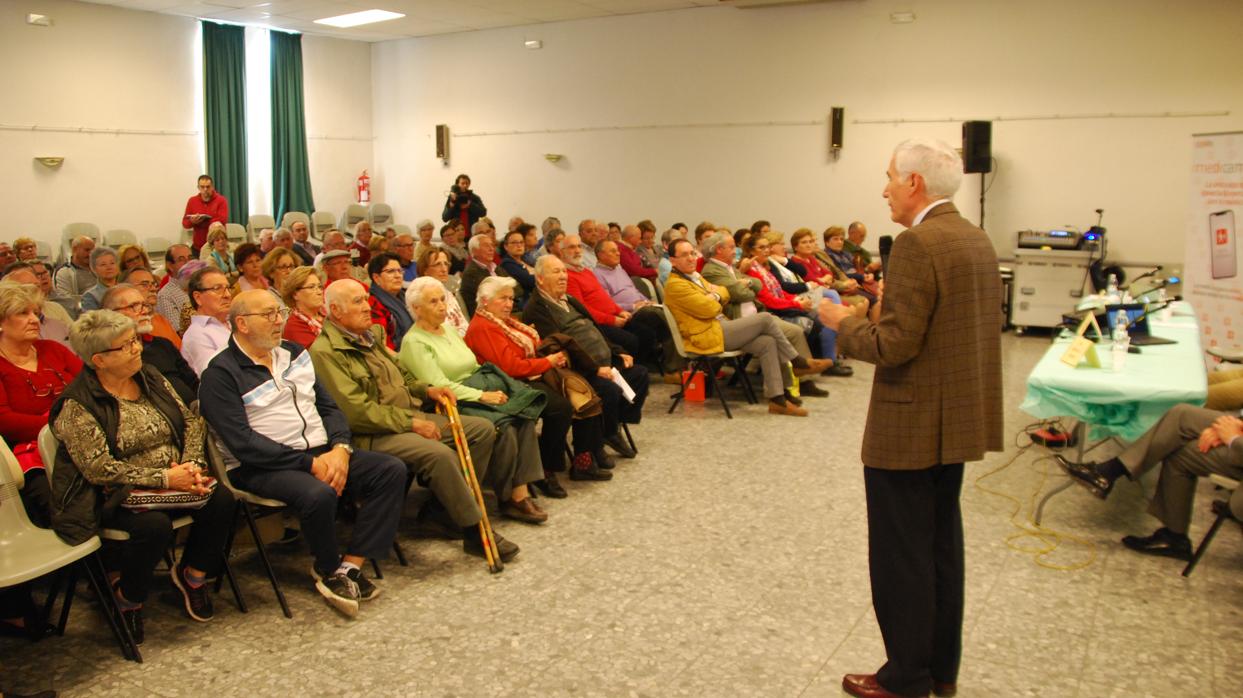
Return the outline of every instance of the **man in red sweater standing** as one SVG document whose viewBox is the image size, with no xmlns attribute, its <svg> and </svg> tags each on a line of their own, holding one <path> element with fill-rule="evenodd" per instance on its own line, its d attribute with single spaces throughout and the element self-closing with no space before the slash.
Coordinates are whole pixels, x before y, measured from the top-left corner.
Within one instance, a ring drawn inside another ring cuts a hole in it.
<svg viewBox="0 0 1243 698">
<path fill-rule="evenodd" d="M 223 225 L 228 223 L 228 203 L 224 196 L 215 191 L 213 178 L 205 174 L 199 177 L 197 181 L 198 193 L 188 200 L 182 222 L 182 227 L 193 229 L 192 248 L 194 258 L 198 258 L 200 251 L 206 240 L 209 226 L 216 221 Z"/>
</svg>

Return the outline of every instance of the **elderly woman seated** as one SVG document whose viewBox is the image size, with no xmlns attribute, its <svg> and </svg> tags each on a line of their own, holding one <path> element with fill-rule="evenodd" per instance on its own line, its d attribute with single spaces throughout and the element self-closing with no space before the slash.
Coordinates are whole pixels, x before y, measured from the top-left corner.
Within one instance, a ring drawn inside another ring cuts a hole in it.
<svg viewBox="0 0 1243 698">
<path fill-rule="evenodd" d="M 527 251 L 526 240 L 526 234 L 528 230 L 534 230 L 534 226 L 523 224 L 516 230 L 508 232 L 505 236 L 500 254 L 501 258 L 500 267 L 521 286 L 523 293 L 519 294 L 523 299 L 528 298 L 535 292 L 534 267 L 526 261 L 525 256 Z"/>
<path fill-rule="evenodd" d="M 546 402 L 544 395 L 508 377 L 493 366 L 481 367 L 468 346 L 446 323 L 446 293 L 440 282 L 433 278 L 420 277 L 411 282 L 410 299 L 414 302 L 415 322 L 400 349 L 399 360 L 404 367 L 418 378 L 432 385 L 450 387 L 459 400 L 459 409 L 464 413 L 490 418 L 499 427 L 487 477 L 501 504 L 501 515 L 528 523 L 542 523 L 548 516 L 529 496 L 527 485 L 541 479 L 543 474 L 534 425 Z"/>
<path fill-rule="evenodd" d="M 288 277 L 300 264 L 300 258 L 290 250 L 282 247 L 274 247 L 265 254 L 261 266 L 263 274 L 267 282 L 267 289 L 274 297 L 281 307 L 286 307 L 282 294 L 284 284 Z"/>
<path fill-rule="evenodd" d="M 322 283 L 312 267 L 302 266 L 296 268 L 288 274 L 282 287 L 282 295 L 285 305 L 290 312 L 283 331 L 283 338 L 297 343 L 304 347 L 309 347 L 318 336 L 322 328 L 326 311 L 325 307 Z"/>
<path fill-rule="evenodd" d="M 440 281 L 446 292 L 446 320 L 460 336 L 465 336 L 469 325 L 469 318 L 458 301 L 457 295 L 453 291 L 456 287 L 457 277 L 451 277 L 449 273 L 451 262 L 449 255 L 445 250 L 438 247 L 432 247 L 425 251 L 417 260 L 417 269 L 419 277 L 430 277 Z M 405 300 L 408 307 L 412 307 L 410 289 L 407 289 Z"/>
<path fill-rule="evenodd" d="M 373 324 L 378 324 L 385 329 L 387 346 L 395 351 L 400 348 L 404 338 L 413 323 L 413 318 L 402 298 L 403 272 L 399 256 L 389 253 L 382 253 L 372 257 L 368 264 L 367 270 L 371 281 L 369 302 Z"/>
<path fill-rule="evenodd" d="M 557 479 L 557 473 L 565 470 L 563 453 L 567 434 L 573 425 L 573 461 L 570 476 L 572 480 L 609 480 L 613 463 L 604 452 L 603 429 L 599 399 L 583 406 L 580 416 L 562 389 L 555 388 L 546 378 L 546 374 L 563 370 L 573 374 L 568 380 L 577 379 L 589 395 L 596 397 L 589 384 L 569 367 L 567 351 L 556 351 L 543 356 L 537 354 L 542 341 L 537 331 L 513 318 L 515 279 L 507 277 L 488 277 L 479 285 L 477 311 L 465 336 L 465 341 L 480 362 L 490 362 L 512 377 L 520 379 L 549 397 L 543 414 L 539 442 L 545 477 L 536 487 L 549 496 L 560 498 L 567 495 Z"/>
<path fill-rule="evenodd" d="M 235 296 L 242 291 L 260 289 L 265 290 L 269 288 L 269 280 L 264 276 L 263 265 L 264 255 L 257 244 L 247 242 L 238 246 L 233 255 L 233 259 L 236 267 L 240 272 L 236 282 L 230 289 L 230 293 Z"/>
<path fill-rule="evenodd" d="M 200 253 L 200 259 L 217 268 L 232 280 L 236 275 L 238 270 L 231 251 L 225 225 L 215 221 L 209 228 L 206 244 Z"/>
<path fill-rule="evenodd" d="M 81 300 L 81 307 L 83 311 L 100 309 L 103 295 L 109 288 L 116 284 L 119 277 L 120 271 L 117 251 L 111 247 L 101 246 L 92 250 L 90 257 L 90 267 L 98 282 L 84 293 Z"/>
<path fill-rule="evenodd" d="M 119 543 L 114 591 L 125 622 L 137 643 L 143 640 L 142 608 L 152 585 L 153 569 L 173 541 L 172 519 L 188 515 L 194 520 L 183 553 L 170 574 L 188 616 L 203 623 L 214 616 L 206 580 L 221 571 L 225 541 L 232 525 L 235 509 L 232 495 L 207 474 L 204 452 L 204 423 L 182 401 L 156 368 L 142 366 L 142 343 L 132 319 L 111 310 L 85 312 L 72 326 L 70 342 L 86 366 L 51 411 L 51 428 L 59 441 L 53 487 L 57 511 L 54 524 L 58 535 L 70 543 L 80 542 L 101 526 L 126 531 L 131 538 Z M 172 490 L 190 495 L 184 507 L 151 509 L 152 490 Z M 96 499 L 107 503 L 97 509 Z"/>
<path fill-rule="evenodd" d="M 820 260 L 830 262 L 835 276 L 839 281 L 843 275 L 855 284 L 842 295 L 862 296 L 870 304 L 876 301 L 876 290 L 874 277 L 871 273 L 857 269 L 856 258 L 844 249 L 846 232 L 841 226 L 831 226 L 825 230 L 823 235 L 825 249 L 819 252 L 824 255 Z"/>
<path fill-rule="evenodd" d="M 748 247 L 746 254 L 752 261 L 745 273 L 762 282 L 755 298 L 772 314 L 802 325 L 807 333 L 809 340 L 819 346 L 821 358 L 835 362 L 837 357 L 836 342 L 836 332 L 820 323 L 816 311 L 820 299 L 807 296 L 797 296 L 785 290 L 774 273 L 775 262 L 769 258 L 770 240 L 764 235 L 753 235 L 746 240 Z M 824 371 L 825 375 L 849 376 L 853 373 L 835 364 Z"/>
<path fill-rule="evenodd" d="M 142 246 L 135 244 L 127 244 L 121 246 L 118 250 L 118 254 L 120 270 L 122 275 L 132 269 L 137 268 L 142 268 L 150 270 L 152 267 L 148 255 Z"/>
</svg>

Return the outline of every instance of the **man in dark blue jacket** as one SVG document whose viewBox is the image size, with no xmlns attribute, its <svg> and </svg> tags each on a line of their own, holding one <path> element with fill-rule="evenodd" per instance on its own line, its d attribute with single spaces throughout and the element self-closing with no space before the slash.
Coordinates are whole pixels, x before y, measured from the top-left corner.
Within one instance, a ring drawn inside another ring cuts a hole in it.
<svg viewBox="0 0 1243 698">
<path fill-rule="evenodd" d="M 241 466 L 230 472 L 232 482 L 242 489 L 286 503 L 300 515 L 302 531 L 315 558 L 312 570 L 318 590 L 330 605 L 350 617 L 357 613 L 360 600 L 374 599 L 380 592 L 360 571 L 365 559 L 385 556 L 392 547 L 406 490 L 406 467 L 399 459 L 385 454 L 353 449 L 346 419 L 316 378 L 309 354 L 298 344 L 280 341 L 287 312 L 272 295 L 263 290 L 242 292 L 234 299 L 229 316 L 232 335 L 226 348 L 214 357 L 201 377 L 200 411 Z M 346 490 L 361 506 L 345 556 L 339 554 L 335 528 L 336 501 Z"/>
</svg>

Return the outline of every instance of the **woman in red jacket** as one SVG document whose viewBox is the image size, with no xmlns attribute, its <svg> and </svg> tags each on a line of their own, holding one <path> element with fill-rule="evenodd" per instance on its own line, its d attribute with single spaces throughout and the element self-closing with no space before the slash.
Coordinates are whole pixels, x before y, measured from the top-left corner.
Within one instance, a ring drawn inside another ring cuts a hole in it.
<svg viewBox="0 0 1243 698">
<path fill-rule="evenodd" d="M 757 299 L 768 312 L 801 325 L 807 332 L 809 341 L 815 341 L 820 349 L 821 357 L 835 362 L 834 366 L 826 370 L 825 374 L 845 376 L 850 374 L 836 364 L 836 332 L 820 324 L 812 298 L 802 296 L 796 296 L 784 290 L 770 267 L 769 250 L 770 243 L 766 237 L 757 235 L 748 239 L 743 253 L 754 260 L 745 273 L 761 281 L 761 288 L 757 293 Z"/>
<path fill-rule="evenodd" d="M 568 356 L 562 351 L 543 357 L 536 355 L 541 339 L 536 331 L 512 317 L 516 282 L 513 278 L 496 276 L 482 280 L 477 293 L 479 302 L 464 339 L 481 363 L 490 362 L 512 377 L 525 381 L 548 396 L 547 406 L 541 417 L 543 422 L 539 440 L 545 480 L 535 485 L 547 495 L 557 498 L 567 496 L 558 481 L 556 473 L 564 470 L 564 451 L 567 433 L 573 425 L 573 464 L 570 474 L 572 480 L 610 480 L 613 461 L 603 452 L 603 435 L 600 415 L 574 420 L 574 408 L 562 394 L 539 378 L 553 368 L 568 368 Z"/>
</svg>

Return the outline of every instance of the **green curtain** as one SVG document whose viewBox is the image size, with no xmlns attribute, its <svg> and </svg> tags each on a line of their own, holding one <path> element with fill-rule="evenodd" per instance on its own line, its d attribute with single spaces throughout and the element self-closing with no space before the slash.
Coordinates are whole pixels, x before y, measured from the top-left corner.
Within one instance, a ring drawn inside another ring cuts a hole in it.
<svg viewBox="0 0 1243 698">
<path fill-rule="evenodd" d="M 207 173 L 213 178 L 217 191 L 224 196 L 229 205 L 229 222 L 246 225 L 248 217 L 247 146 L 245 124 L 245 36 L 243 27 L 202 21 L 204 66 L 206 147 Z"/>
<path fill-rule="evenodd" d="M 271 30 L 271 87 L 273 187 L 276 219 L 279 223 L 286 212 L 299 211 L 309 214 L 314 210 L 310 182 L 305 129 L 301 35 Z"/>
</svg>

